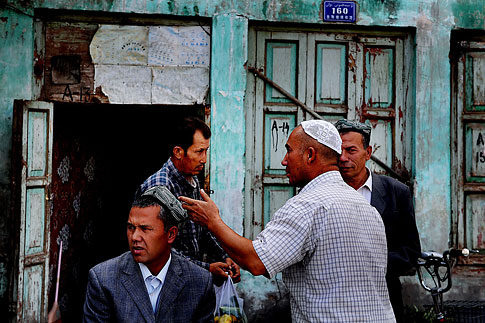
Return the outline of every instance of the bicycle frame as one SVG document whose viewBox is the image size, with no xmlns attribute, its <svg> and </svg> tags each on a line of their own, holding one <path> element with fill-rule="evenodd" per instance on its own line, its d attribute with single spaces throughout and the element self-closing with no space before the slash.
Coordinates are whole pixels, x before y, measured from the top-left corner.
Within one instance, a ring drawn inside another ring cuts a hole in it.
<svg viewBox="0 0 485 323">
<path fill-rule="evenodd" d="M 451 266 L 450 257 L 457 257 L 462 256 L 467 257 L 470 253 L 467 248 L 461 250 L 451 249 L 444 251 L 443 254 L 435 252 L 423 252 L 417 262 L 417 271 L 421 286 L 432 295 L 434 311 L 436 315 L 436 322 L 445 322 L 445 314 L 443 310 L 443 294 L 451 289 L 452 285 L 451 272 Z M 424 270 L 428 274 L 434 285 L 428 285 L 426 279 L 424 275 Z M 475 252 L 475 250 L 470 251 Z"/>
</svg>

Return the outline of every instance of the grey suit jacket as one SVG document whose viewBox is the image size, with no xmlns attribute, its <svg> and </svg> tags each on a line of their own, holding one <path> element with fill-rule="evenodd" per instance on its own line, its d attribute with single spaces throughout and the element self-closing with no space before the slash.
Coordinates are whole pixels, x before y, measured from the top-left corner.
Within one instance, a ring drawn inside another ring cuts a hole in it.
<svg viewBox="0 0 485 323">
<path fill-rule="evenodd" d="M 130 252 L 126 252 L 120 256 L 106 261 L 97 265 L 90 270 L 84 308 L 83 322 L 197 322 L 213 322 L 213 314 L 215 307 L 215 297 L 211 274 L 207 271 L 184 259 L 172 253 L 172 258 L 157 304 L 157 312 L 154 314 L 139 266 L 134 260 Z"/>
</svg>

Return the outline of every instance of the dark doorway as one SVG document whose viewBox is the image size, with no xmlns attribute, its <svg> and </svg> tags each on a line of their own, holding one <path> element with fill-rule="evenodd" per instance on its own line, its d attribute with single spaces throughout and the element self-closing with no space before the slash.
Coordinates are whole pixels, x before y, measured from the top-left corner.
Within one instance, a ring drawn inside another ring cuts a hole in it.
<svg viewBox="0 0 485 323">
<path fill-rule="evenodd" d="M 126 221 L 136 189 L 147 177 L 159 169 L 169 157 L 168 147 L 173 129 L 182 118 L 191 115 L 204 116 L 204 108 L 200 106 L 183 107 L 179 106 L 149 106 L 56 104 L 54 108 L 54 125 L 53 160 L 51 194 L 52 201 L 50 237 L 51 241 L 49 306 L 53 304 L 60 239 L 64 245 L 63 249 L 59 295 L 59 301 L 63 322 L 81 322 L 88 270 L 97 263 L 119 255 L 128 250 L 126 238 Z"/>
</svg>

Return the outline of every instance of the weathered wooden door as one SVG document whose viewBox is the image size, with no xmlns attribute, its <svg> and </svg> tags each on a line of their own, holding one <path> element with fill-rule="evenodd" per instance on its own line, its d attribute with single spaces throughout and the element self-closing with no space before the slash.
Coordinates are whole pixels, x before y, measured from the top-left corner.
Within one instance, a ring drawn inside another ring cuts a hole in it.
<svg viewBox="0 0 485 323">
<path fill-rule="evenodd" d="M 411 161 L 410 154 L 405 153 L 410 145 L 406 140 L 405 128 L 408 117 L 406 111 L 411 107 L 405 105 L 404 87 L 409 85 L 409 80 L 405 77 L 404 50 L 404 34 L 398 37 L 380 36 L 364 37 L 360 35 L 347 33 L 306 31 L 292 32 L 252 29 L 249 35 L 250 48 L 248 62 L 329 122 L 344 118 L 363 121 L 369 120 L 373 128 L 371 143 L 375 154 L 387 165 L 396 169 L 401 174 L 406 174 Z M 313 118 L 271 86 L 250 74 L 248 79 L 247 116 L 247 160 L 245 232 L 246 236 L 253 237 L 260 232 L 275 211 L 297 192 L 289 185 L 281 161 L 285 154 L 285 143 L 292 130 L 302 121 Z M 379 166 L 370 161 L 369 168 L 382 172 Z"/>
<path fill-rule="evenodd" d="M 16 117 L 21 118 L 16 129 L 21 137 L 21 169 L 19 182 L 20 188 L 20 222 L 19 265 L 17 304 L 17 321 L 22 322 L 42 322 L 46 320 L 47 313 L 49 266 L 49 189 L 51 178 L 52 161 L 51 159 L 53 123 L 53 103 L 34 101 L 16 101 Z"/>
<path fill-rule="evenodd" d="M 453 244 L 460 248 L 478 249 L 485 251 L 485 240 L 484 236 L 485 228 L 485 36 L 469 40 L 457 40 L 452 44 L 453 48 L 453 87 L 454 91 L 452 105 L 452 141 L 453 145 L 452 158 L 452 175 L 453 191 L 452 195 L 453 213 Z M 464 262 L 468 264 L 485 264 L 485 255 L 471 257 Z"/>
</svg>

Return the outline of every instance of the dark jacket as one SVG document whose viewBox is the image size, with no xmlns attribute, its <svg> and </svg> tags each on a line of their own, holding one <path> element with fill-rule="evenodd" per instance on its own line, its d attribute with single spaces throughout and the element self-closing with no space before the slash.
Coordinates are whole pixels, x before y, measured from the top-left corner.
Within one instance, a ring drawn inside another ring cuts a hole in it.
<svg viewBox="0 0 485 323">
<path fill-rule="evenodd" d="M 417 259 L 420 255 L 421 251 L 420 241 L 416 224 L 414 210 L 411 193 L 408 187 L 400 182 L 390 177 L 372 173 L 372 184 L 371 205 L 377 209 L 383 220 L 385 227 L 388 250 L 387 282 L 391 304 L 392 304 L 398 323 L 403 315 L 403 306 L 399 276 L 408 275 L 414 275 Z"/>
</svg>

